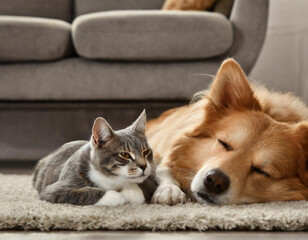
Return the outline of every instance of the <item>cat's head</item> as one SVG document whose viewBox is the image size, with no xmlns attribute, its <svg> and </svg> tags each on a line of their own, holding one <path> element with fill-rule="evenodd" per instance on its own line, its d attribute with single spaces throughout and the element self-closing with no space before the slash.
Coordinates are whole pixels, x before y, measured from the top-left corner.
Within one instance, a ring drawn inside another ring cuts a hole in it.
<svg viewBox="0 0 308 240">
<path fill-rule="evenodd" d="M 114 131 L 105 119 L 100 117 L 95 120 L 92 130 L 91 143 L 93 147 L 91 151 L 91 161 L 95 168 L 105 175 L 111 177 L 125 179 L 129 183 L 142 183 L 155 169 L 155 165 L 153 161 L 153 156 L 152 151 L 147 142 L 145 134 L 146 116 L 145 110 L 143 111 L 136 121 L 128 127 L 122 130 Z"/>
</svg>

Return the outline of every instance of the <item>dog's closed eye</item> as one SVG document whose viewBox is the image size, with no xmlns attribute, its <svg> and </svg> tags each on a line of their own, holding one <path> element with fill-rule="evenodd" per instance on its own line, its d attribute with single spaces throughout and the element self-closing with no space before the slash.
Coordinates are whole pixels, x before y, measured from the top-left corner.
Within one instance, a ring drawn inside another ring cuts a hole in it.
<svg viewBox="0 0 308 240">
<path fill-rule="evenodd" d="M 233 149 L 229 144 L 225 142 L 220 139 L 217 139 L 220 144 L 227 150 L 225 151 L 232 151 Z"/>
<path fill-rule="evenodd" d="M 255 166 L 252 166 L 251 169 L 251 171 L 256 173 L 261 174 L 269 178 L 271 178 L 271 175 L 266 172 Z"/>
</svg>

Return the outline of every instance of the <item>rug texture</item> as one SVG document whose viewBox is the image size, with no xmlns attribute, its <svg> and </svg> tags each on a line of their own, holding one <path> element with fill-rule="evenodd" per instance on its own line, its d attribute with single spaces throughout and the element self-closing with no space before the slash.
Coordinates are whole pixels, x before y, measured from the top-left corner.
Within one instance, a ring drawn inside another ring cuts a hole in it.
<svg viewBox="0 0 308 240">
<path fill-rule="evenodd" d="M 126 205 L 118 207 L 76 206 L 65 204 L 54 204 L 39 200 L 37 192 L 32 188 L 30 175 L 8 175 L 0 174 L 0 229 L 49 230 L 56 230 L 60 229 L 73 230 L 105 229 L 114 230 L 200 230 L 200 231 L 217 229 L 230 230 L 240 229 L 251 230 L 284 230 L 289 231 L 308 230 L 308 201 L 280 202 L 260 204 L 215 206 L 206 205 L 202 204 L 190 203 L 173 206 L 151 205 Z"/>
</svg>

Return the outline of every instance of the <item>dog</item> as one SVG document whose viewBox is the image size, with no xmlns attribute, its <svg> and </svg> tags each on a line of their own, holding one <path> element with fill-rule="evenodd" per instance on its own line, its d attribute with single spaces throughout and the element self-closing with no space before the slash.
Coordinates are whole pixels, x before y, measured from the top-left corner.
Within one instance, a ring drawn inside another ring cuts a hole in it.
<svg viewBox="0 0 308 240">
<path fill-rule="evenodd" d="M 195 103 L 166 111 L 159 118 L 148 121 L 146 133 L 150 144 L 154 152 L 154 158 L 160 163 L 157 172 L 160 180 L 160 184 L 152 198 L 153 203 L 167 204 L 172 205 L 185 202 L 188 197 L 201 203 L 219 204 L 235 204 L 308 199 L 308 121 L 308 110 L 304 103 L 290 94 L 284 94 L 271 92 L 264 88 L 250 85 L 245 74 L 238 63 L 232 59 L 227 59 L 221 65 L 211 86 Z"/>
</svg>

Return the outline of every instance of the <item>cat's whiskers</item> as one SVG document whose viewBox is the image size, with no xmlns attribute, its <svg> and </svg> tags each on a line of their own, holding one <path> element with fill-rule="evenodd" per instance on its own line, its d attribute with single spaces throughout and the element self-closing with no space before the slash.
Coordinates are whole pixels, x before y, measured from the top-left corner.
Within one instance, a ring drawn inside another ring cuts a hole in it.
<svg viewBox="0 0 308 240">
<path fill-rule="evenodd" d="M 196 175 L 197 173 L 191 170 L 186 169 L 178 167 L 172 167 L 175 169 L 180 170 L 193 175 Z"/>
<path fill-rule="evenodd" d="M 156 177 L 156 172 L 153 170 L 151 170 L 150 176 L 155 180 L 153 181 L 159 182 L 157 176 Z"/>
<path fill-rule="evenodd" d="M 192 182 L 193 178 L 189 176 L 181 175 L 181 179 L 183 179 L 183 183 L 186 182 Z"/>
</svg>

